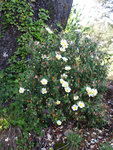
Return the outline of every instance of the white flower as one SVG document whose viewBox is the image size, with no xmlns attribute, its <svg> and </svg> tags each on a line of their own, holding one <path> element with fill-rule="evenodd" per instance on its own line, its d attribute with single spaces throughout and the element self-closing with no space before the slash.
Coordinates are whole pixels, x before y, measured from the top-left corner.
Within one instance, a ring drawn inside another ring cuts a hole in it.
<svg viewBox="0 0 113 150">
<path fill-rule="evenodd" d="M 60 79 L 60 83 L 63 84 L 65 81 L 66 80 Z"/>
<path fill-rule="evenodd" d="M 90 87 L 86 87 L 86 90 L 89 96 L 89 97 L 93 97 L 97 95 L 98 92 L 97 89 L 91 89 Z"/>
<path fill-rule="evenodd" d="M 8 142 L 9 140 L 8 136 L 5 140 L 5 142 Z"/>
<path fill-rule="evenodd" d="M 67 87 L 66 86 L 65 90 L 67 93 L 71 92 L 71 88 Z"/>
<path fill-rule="evenodd" d="M 71 107 L 73 111 L 78 110 L 78 106 L 75 104 Z"/>
<path fill-rule="evenodd" d="M 89 96 L 89 98 L 92 94 L 92 89 L 90 87 L 86 87 L 86 90 Z"/>
<path fill-rule="evenodd" d="M 66 70 L 68 71 L 72 68 L 70 66 L 66 66 L 65 69 Z"/>
<path fill-rule="evenodd" d="M 56 54 L 56 58 L 59 60 L 63 57 L 59 54 Z"/>
<path fill-rule="evenodd" d="M 60 43 L 61 43 L 62 47 L 67 48 L 68 46 L 68 44 L 66 40 L 62 39 Z"/>
<path fill-rule="evenodd" d="M 90 98 L 92 95 L 92 91 L 89 91 L 88 94 Z"/>
<path fill-rule="evenodd" d="M 59 119 L 57 122 L 58 125 L 61 125 L 62 123 Z"/>
<path fill-rule="evenodd" d="M 88 92 L 92 90 L 91 89 L 90 87 L 86 87 L 86 91 Z"/>
<path fill-rule="evenodd" d="M 25 89 L 21 87 L 20 86 L 19 93 L 24 93 Z"/>
<path fill-rule="evenodd" d="M 78 100 L 79 98 L 79 96 L 74 96 L 74 100 Z"/>
<path fill-rule="evenodd" d="M 46 31 L 47 29 L 48 33 L 52 34 L 54 32 L 49 28 L 47 26 Z"/>
<path fill-rule="evenodd" d="M 47 92 L 46 88 L 42 88 L 41 92 L 42 94 L 46 94 Z"/>
<path fill-rule="evenodd" d="M 65 52 L 67 50 L 63 47 L 61 47 L 60 50 L 61 52 Z"/>
<path fill-rule="evenodd" d="M 76 104 L 81 108 L 85 107 L 85 106 L 84 102 L 80 101 Z"/>
<path fill-rule="evenodd" d="M 113 146 L 113 143 L 111 143 L 111 146 Z"/>
<path fill-rule="evenodd" d="M 8 55 L 5 51 L 3 54 L 3 57 L 8 57 Z"/>
<path fill-rule="evenodd" d="M 56 102 L 57 106 L 58 105 L 62 102 L 58 100 Z"/>
<path fill-rule="evenodd" d="M 43 59 L 47 58 L 48 57 L 44 54 L 42 54 L 41 57 Z"/>
<path fill-rule="evenodd" d="M 44 79 L 43 78 L 40 82 L 43 84 L 41 85 L 46 85 L 48 82 L 48 80 Z"/>
<path fill-rule="evenodd" d="M 66 82 L 63 82 L 62 87 L 66 87 L 65 88 L 69 86 L 68 82 L 64 81 Z"/>
<path fill-rule="evenodd" d="M 61 75 L 61 78 L 67 78 L 68 75 L 64 73 L 64 74 Z"/>
<path fill-rule="evenodd" d="M 34 44 L 37 45 L 40 43 L 37 41 L 35 41 Z"/>
<path fill-rule="evenodd" d="M 63 61 L 67 62 L 68 60 L 68 58 L 64 57 L 62 57 Z"/>
<path fill-rule="evenodd" d="M 98 92 L 97 93 L 97 89 L 92 89 L 92 94 L 91 95 L 92 97 L 96 96 Z"/>
</svg>

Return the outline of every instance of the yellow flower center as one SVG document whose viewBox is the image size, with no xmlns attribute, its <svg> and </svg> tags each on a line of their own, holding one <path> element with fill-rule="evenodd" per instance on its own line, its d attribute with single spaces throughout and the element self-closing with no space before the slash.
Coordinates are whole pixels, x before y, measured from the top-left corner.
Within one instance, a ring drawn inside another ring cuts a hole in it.
<svg viewBox="0 0 113 150">
<path fill-rule="evenodd" d="M 82 104 L 79 105 L 82 106 Z"/>
</svg>

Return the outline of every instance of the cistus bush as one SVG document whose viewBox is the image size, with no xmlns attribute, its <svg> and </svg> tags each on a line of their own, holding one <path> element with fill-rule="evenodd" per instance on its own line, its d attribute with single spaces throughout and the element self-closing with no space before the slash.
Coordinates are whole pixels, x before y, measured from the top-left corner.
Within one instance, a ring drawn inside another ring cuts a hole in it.
<svg viewBox="0 0 113 150">
<path fill-rule="evenodd" d="M 18 89 L 17 105 L 16 110 L 20 106 L 23 110 L 22 114 L 24 118 L 23 121 L 32 129 L 44 126 L 48 126 L 53 124 L 58 125 L 63 125 L 64 122 L 70 121 L 74 121 L 79 123 L 83 121 L 94 123 L 94 121 L 98 121 L 99 117 L 100 106 L 99 106 L 103 93 L 105 89 L 105 79 L 107 74 L 106 69 L 106 65 L 104 62 L 104 55 L 97 50 L 97 44 L 93 41 L 80 33 L 76 32 L 76 30 L 74 34 L 77 38 L 72 37 L 74 40 L 66 38 L 69 33 L 57 35 L 54 32 L 47 28 L 44 28 L 42 34 L 45 38 L 45 40 L 41 42 L 34 41 L 29 44 L 29 49 L 32 54 L 32 59 L 29 64 L 27 74 L 26 72 L 24 80 L 20 82 L 20 89 Z M 19 111 L 17 111 L 16 119 L 20 118 L 19 115 Z"/>
</svg>

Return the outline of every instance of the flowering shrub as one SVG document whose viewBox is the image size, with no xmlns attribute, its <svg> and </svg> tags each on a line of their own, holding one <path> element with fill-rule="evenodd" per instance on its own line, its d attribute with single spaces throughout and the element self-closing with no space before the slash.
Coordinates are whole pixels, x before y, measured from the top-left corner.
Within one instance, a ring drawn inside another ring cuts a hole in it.
<svg viewBox="0 0 113 150">
<path fill-rule="evenodd" d="M 101 99 L 102 93 L 104 90 L 105 81 L 106 73 L 106 65 L 103 60 L 104 60 L 104 56 L 100 53 L 96 51 L 96 44 L 89 39 L 80 35 L 77 40 L 71 41 L 71 39 L 65 39 L 65 37 L 62 38 L 62 35 L 55 35 L 52 31 L 47 29 L 47 33 L 45 30 L 42 34 L 46 35 L 45 36 L 45 41 L 40 43 L 36 42 L 36 41 L 30 44 L 30 49 L 32 52 L 33 59 L 30 66 L 28 67 L 28 71 L 19 89 L 18 104 L 24 106 L 24 116 L 25 118 L 24 121 L 28 122 L 26 123 L 32 126 L 31 129 L 37 128 L 37 124 L 42 126 L 42 124 L 47 125 L 53 124 L 60 125 L 67 121 L 74 120 L 75 122 L 79 122 L 85 120 L 88 122 L 89 120 L 93 120 L 92 115 L 95 114 L 95 116 L 98 114 L 99 102 Z"/>
</svg>

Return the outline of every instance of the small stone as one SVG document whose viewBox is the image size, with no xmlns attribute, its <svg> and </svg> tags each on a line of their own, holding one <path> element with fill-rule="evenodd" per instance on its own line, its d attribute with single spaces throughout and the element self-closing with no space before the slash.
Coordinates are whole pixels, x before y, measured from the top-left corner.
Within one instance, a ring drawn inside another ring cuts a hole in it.
<svg viewBox="0 0 113 150">
<path fill-rule="evenodd" d="M 108 136 L 108 133 L 106 133 L 106 136 Z"/>
<path fill-rule="evenodd" d="M 91 144 L 92 144 L 96 143 L 96 139 L 91 139 Z"/>
<path fill-rule="evenodd" d="M 56 144 L 54 143 L 56 142 L 52 142 L 52 145 Z"/>
<path fill-rule="evenodd" d="M 87 136 L 85 133 L 84 136 Z"/>
<path fill-rule="evenodd" d="M 99 140 L 100 139 L 104 138 L 102 136 L 98 136 Z"/>
<path fill-rule="evenodd" d="M 94 150 L 95 146 L 96 145 L 90 145 L 90 150 Z"/>
<path fill-rule="evenodd" d="M 102 131 L 103 130 L 98 130 L 101 135 Z"/>
<path fill-rule="evenodd" d="M 91 133 L 88 132 L 85 134 L 89 135 Z"/>
<path fill-rule="evenodd" d="M 69 129 L 65 131 L 64 134 L 64 135 L 69 137 L 73 132 L 73 131 Z"/>
<path fill-rule="evenodd" d="M 47 139 L 50 140 L 52 139 L 50 138 L 52 138 L 50 134 L 47 134 Z"/>
<path fill-rule="evenodd" d="M 100 142 L 98 141 L 100 140 L 93 139 L 91 141 L 92 144 Z"/>
</svg>

